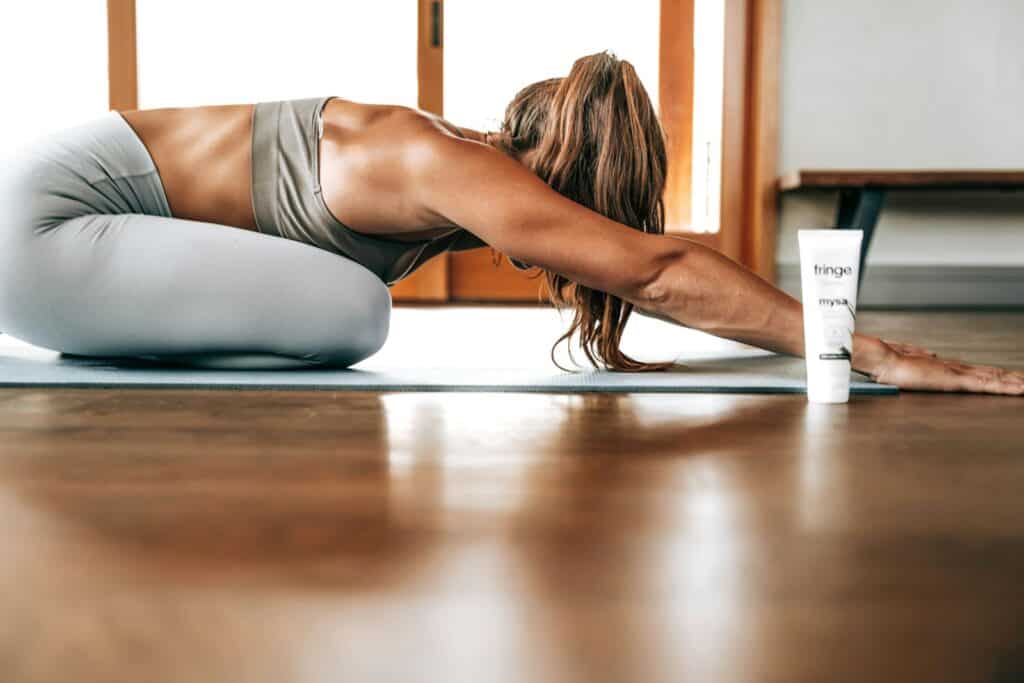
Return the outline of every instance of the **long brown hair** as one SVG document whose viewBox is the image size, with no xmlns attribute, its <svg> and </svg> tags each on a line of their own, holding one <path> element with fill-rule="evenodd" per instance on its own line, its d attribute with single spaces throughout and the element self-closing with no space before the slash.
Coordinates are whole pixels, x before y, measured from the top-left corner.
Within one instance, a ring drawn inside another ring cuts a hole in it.
<svg viewBox="0 0 1024 683">
<path fill-rule="evenodd" d="M 497 143 L 517 158 L 532 150 L 530 169 L 559 193 L 614 220 L 640 231 L 661 234 L 664 230 L 663 194 L 667 170 L 664 134 L 649 96 L 631 64 L 606 51 L 577 59 L 567 76 L 536 82 L 520 90 L 507 107 Z M 621 337 L 634 306 L 620 298 L 577 284 L 556 273 L 538 268 L 544 278 L 549 297 L 554 306 L 571 305 L 576 311 L 570 328 L 552 345 L 551 358 L 556 365 L 555 350 L 562 341 L 570 342 L 574 334 L 579 334 L 580 345 L 592 365 L 622 371 L 646 371 L 666 369 L 671 363 L 644 363 L 631 358 L 620 350 Z M 531 266 L 509 259 L 516 268 L 525 269 Z"/>
</svg>

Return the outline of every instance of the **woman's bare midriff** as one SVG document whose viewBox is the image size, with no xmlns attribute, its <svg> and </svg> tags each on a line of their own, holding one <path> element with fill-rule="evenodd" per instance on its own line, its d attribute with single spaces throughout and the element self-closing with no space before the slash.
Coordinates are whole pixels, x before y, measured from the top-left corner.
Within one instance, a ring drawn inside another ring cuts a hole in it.
<svg viewBox="0 0 1024 683">
<path fill-rule="evenodd" d="M 407 108 L 362 104 L 334 98 L 324 108 L 324 134 L 319 146 L 321 179 L 325 203 L 338 220 L 355 231 L 394 239 L 418 241 L 444 234 L 455 228 L 408 201 L 403 182 L 402 147 L 409 136 L 438 121 Z M 256 229 L 251 198 L 251 159 L 252 104 L 130 111 L 122 114 L 148 149 L 159 171 L 173 216 L 252 230 Z"/>
<path fill-rule="evenodd" d="M 203 221 L 252 230 L 256 229 L 250 194 L 251 180 L 251 121 L 252 105 L 231 105 L 226 106 L 129 111 L 121 114 L 138 135 L 150 153 L 161 177 L 172 215 L 179 218 Z"/>
</svg>

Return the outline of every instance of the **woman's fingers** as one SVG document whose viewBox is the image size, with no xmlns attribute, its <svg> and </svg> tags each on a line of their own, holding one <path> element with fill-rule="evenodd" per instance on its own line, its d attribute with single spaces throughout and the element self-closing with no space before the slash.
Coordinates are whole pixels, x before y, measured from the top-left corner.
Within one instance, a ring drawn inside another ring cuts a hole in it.
<svg viewBox="0 0 1024 683">
<path fill-rule="evenodd" d="M 983 365 L 974 365 L 955 360 L 900 352 L 894 347 L 900 355 L 891 362 L 876 379 L 881 382 L 895 384 L 905 389 L 932 391 L 986 393 L 992 394 L 1024 396 L 1024 372 Z"/>
<path fill-rule="evenodd" d="M 883 340 L 892 352 L 888 360 L 874 376 L 876 381 L 894 384 L 905 389 L 931 391 L 983 393 L 1024 396 L 1024 372 L 983 365 L 969 364 L 957 359 L 942 358 L 927 349 L 913 344 Z"/>
<path fill-rule="evenodd" d="M 977 366 L 961 363 L 955 363 L 951 368 L 959 378 L 960 390 L 964 391 L 1008 395 L 1024 395 L 1024 373 L 990 366 Z"/>
</svg>

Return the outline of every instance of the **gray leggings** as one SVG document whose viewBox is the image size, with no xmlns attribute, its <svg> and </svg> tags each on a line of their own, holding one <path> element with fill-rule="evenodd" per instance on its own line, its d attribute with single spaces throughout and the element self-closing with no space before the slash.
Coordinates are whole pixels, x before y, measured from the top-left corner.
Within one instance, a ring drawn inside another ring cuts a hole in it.
<svg viewBox="0 0 1024 683">
<path fill-rule="evenodd" d="M 143 144 L 119 114 L 111 114 L 55 135 L 0 171 L 0 330 L 34 344 L 75 355 L 144 357 L 206 367 L 237 368 L 289 368 L 325 364 L 347 366 L 376 353 L 387 337 L 391 303 L 390 292 L 379 278 L 357 262 L 300 242 L 222 225 L 172 218 L 157 170 Z"/>
</svg>

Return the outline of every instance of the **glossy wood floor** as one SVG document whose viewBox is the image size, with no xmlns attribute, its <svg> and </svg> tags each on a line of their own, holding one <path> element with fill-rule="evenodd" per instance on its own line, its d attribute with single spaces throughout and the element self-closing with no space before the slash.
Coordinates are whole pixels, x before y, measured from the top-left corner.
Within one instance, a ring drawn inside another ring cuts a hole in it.
<svg viewBox="0 0 1024 683">
<path fill-rule="evenodd" d="M 808 406 L 802 396 L 601 396 L 5 389 L 0 401 L 0 681 L 354 681 L 521 682 L 684 681 L 1017 681 L 1024 677 L 1024 400 L 999 397 L 919 395 L 857 398 L 847 406 Z M 1024 314 L 875 314 L 862 315 L 860 328 L 924 343 L 971 358 L 1024 368 Z"/>
</svg>

